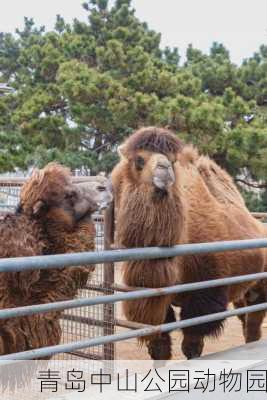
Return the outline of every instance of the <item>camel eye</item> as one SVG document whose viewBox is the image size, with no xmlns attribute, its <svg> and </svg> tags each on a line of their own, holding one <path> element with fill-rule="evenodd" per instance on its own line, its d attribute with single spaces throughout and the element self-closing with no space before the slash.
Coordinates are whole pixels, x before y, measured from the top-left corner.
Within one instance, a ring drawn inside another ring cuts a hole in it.
<svg viewBox="0 0 267 400">
<path fill-rule="evenodd" d="M 98 186 L 97 189 L 98 191 L 102 192 L 106 190 L 107 189 L 103 186 Z"/>
<path fill-rule="evenodd" d="M 65 194 L 65 199 L 74 199 L 76 196 L 76 192 L 74 191 L 72 191 Z"/>
<path fill-rule="evenodd" d="M 140 171 L 142 170 L 145 164 L 145 162 L 144 158 L 143 158 L 140 156 L 138 156 L 135 160 L 135 165 L 137 170 Z"/>
</svg>

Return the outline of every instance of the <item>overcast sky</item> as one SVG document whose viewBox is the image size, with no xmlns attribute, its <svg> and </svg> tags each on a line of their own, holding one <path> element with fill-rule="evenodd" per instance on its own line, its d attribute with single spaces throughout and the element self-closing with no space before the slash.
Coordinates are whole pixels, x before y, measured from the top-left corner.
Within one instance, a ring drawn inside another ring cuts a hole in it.
<svg viewBox="0 0 267 400">
<path fill-rule="evenodd" d="M 187 46 L 190 42 L 196 47 L 207 52 L 212 42 L 216 41 L 224 43 L 230 51 L 232 59 L 235 63 L 240 63 L 242 59 L 250 56 L 258 49 L 261 44 L 267 44 L 267 0 L 133 0 L 132 3 L 136 11 L 137 16 L 143 21 L 147 21 L 151 28 L 162 34 L 162 45 L 176 46 L 180 49 L 180 54 L 184 55 Z M 13 32 L 17 27 L 22 28 L 24 16 L 33 17 L 37 24 L 44 25 L 49 29 L 53 28 L 56 14 L 61 14 L 68 22 L 75 18 L 86 20 L 86 14 L 81 6 L 82 0 L 1 0 L 0 25 L 0 31 Z"/>
</svg>

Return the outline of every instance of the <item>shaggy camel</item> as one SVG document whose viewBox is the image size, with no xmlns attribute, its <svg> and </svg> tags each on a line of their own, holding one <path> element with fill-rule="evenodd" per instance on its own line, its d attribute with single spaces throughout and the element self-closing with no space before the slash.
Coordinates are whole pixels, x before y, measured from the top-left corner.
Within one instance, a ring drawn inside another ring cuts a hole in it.
<svg viewBox="0 0 267 400">
<path fill-rule="evenodd" d="M 207 157 L 199 157 L 197 161 L 197 166 L 199 171 L 210 191 L 216 199 L 224 204 L 228 207 L 234 207 L 244 209 L 246 210 L 245 202 L 237 189 L 231 177 L 216 164 Z M 261 326 L 267 311 L 259 311 L 250 314 L 238 316 L 242 323 L 244 336 L 246 343 L 258 340 L 261 338 Z M 256 285 L 249 289 L 245 295 L 244 298 L 234 302 L 234 306 L 237 308 L 266 302 L 267 298 L 267 279 L 262 280 L 257 282 Z M 267 231 L 265 226 L 256 220 L 259 229 L 262 228 L 263 236 L 267 237 Z M 267 249 L 264 249 L 266 262 L 265 263 L 265 271 L 267 271 Z"/>
<path fill-rule="evenodd" d="M 71 180 L 70 170 L 55 163 L 50 163 L 43 170 L 35 171 L 31 177 L 22 187 L 19 206 L 16 213 L 7 215 L 0 224 L 1 249 L 0 254 L 1 258 L 61 253 L 94 250 L 94 244 L 95 232 L 91 214 L 103 205 L 111 201 L 112 197 L 107 187 L 107 179 L 100 177 L 96 182 L 92 182 L 88 185 L 74 185 Z M 85 285 L 93 266 L 72 267 L 50 270 L 38 270 L 0 274 L 0 302 L 1 308 L 6 308 L 64 300 L 73 298 L 76 294 L 78 289 Z M 0 354 L 6 354 L 46 346 L 59 344 L 61 336 L 60 319 L 61 312 L 55 312 L 24 317 L 1 320 L 0 325 Z"/>
<path fill-rule="evenodd" d="M 165 129 L 151 127 L 140 129 L 128 138 L 120 148 L 121 160 L 112 173 L 112 180 L 117 218 L 117 241 L 119 246 L 130 247 L 159 246 L 170 246 L 181 243 L 195 243 L 228 240 L 258 238 L 263 236 L 261 226 L 250 214 L 246 208 L 229 207 L 219 201 L 210 192 L 197 167 L 198 153 L 190 146 L 183 145 L 176 135 Z M 260 249 L 196 255 L 158 260 L 131 261 L 124 263 L 124 281 L 128 286 L 147 287 L 160 287 L 258 272 L 262 271 L 264 266 L 264 251 Z M 177 296 L 165 296 L 124 302 L 124 313 L 129 320 L 152 325 L 175 321 L 175 315 L 172 305 L 179 305 L 181 309 L 181 320 L 212 313 L 225 311 L 229 302 L 239 300 L 254 283 L 249 283 L 201 290 Z M 223 328 L 223 321 L 217 321 L 183 329 L 182 351 L 187 358 L 201 356 L 205 336 L 218 336 Z M 144 338 L 152 359 L 169 359 L 171 355 L 171 339 L 168 333 Z"/>
</svg>

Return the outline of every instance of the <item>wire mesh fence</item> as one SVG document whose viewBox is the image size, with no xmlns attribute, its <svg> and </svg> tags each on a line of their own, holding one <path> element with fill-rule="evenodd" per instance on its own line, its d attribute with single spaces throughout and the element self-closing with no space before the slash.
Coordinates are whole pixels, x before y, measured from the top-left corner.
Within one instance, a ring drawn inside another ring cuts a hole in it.
<svg viewBox="0 0 267 400">
<path fill-rule="evenodd" d="M 18 199 L 20 190 L 20 186 L 18 185 L 16 186 L 7 182 L 5 183 L 0 184 L 0 213 L 2 212 L 3 213 L 7 212 L 12 211 L 14 210 L 18 202 Z"/>
<path fill-rule="evenodd" d="M 79 308 L 65 311 L 62 321 L 63 333 L 62 342 L 67 343 L 75 340 L 79 340 L 101 336 L 108 334 L 112 334 L 114 330 L 115 320 L 115 305 L 112 305 L 112 313 L 107 312 L 111 305 L 100 304 L 92 307 Z M 82 298 L 88 298 L 111 293 L 113 292 L 112 287 L 114 282 L 107 282 L 105 271 L 105 264 L 98 264 L 94 272 L 84 289 L 80 290 L 77 297 Z M 114 359 L 114 345 L 101 345 L 66 355 L 66 357 L 75 356 L 97 360 L 106 359 Z M 104 249 L 104 221 L 103 217 L 99 215 L 95 215 L 96 237 L 95 250 L 99 251 Z"/>
</svg>

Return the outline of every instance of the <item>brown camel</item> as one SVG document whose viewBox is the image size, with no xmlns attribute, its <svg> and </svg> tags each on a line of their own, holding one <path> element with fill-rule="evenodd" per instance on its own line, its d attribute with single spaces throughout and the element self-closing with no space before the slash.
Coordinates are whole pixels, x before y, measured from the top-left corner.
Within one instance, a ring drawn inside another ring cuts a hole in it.
<svg viewBox="0 0 267 400">
<path fill-rule="evenodd" d="M 140 129 L 129 137 L 120 149 L 122 159 L 112 172 L 112 179 L 117 217 L 117 241 L 120 246 L 131 247 L 158 246 L 170 246 L 182 243 L 196 243 L 228 240 L 258 238 L 263 236 L 261 226 L 250 214 L 246 208 L 229 207 L 216 199 L 209 189 L 198 169 L 197 164 L 199 157 L 196 151 L 190 146 L 183 145 L 176 135 L 165 129 L 151 127 Z M 156 287 L 228 277 L 262 271 L 264 266 L 264 251 L 260 249 L 210 254 L 205 254 L 157 260 L 131 261 L 124 263 L 124 281 L 128 286 Z M 126 317 L 130 320 L 142 323 L 155 325 L 176 320 L 172 305 L 179 305 L 181 309 L 181 320 L 218 312 L 225 311 L 229 302 L 240 300 L 253 284 L 252 282 L 224 287 L 201 290 L 177 296 L 165 296 L 124 302 L 124 310 Z M 187 358 L 201 356 L 205 336 L 217 336 L 223 329 L 223 320 L 183 329 L 184 336 L 182 349 Z M 171 357 L 171 341 L 168 332 L 160 335 L 144 338 L 153 359 L 167 359 Z"/>
<path fill-rule="evenodd" d="M 197 166 L 199 171 L 210 191 L 218 201 L 223 203 L 228 207 L 234 207 L 243 209 L 247 209 L 244 201 L 236 187 L 231 177 L 216 164 L 207 157 L 200 157 L 197 162 Z M 261 326 L 267 311 L 259 311 L 250 314 L 238 316 L 242 323 L 244 336 L 246 343 L 255 341 L 261 339 Z M 248 290 L 243 298 L 233 303 L 236 308 L 259 304 L 267 301 L 267 279 L 260 280 L 253 287 Z M 265 226 L 259 222 L 255 220 L 257 224 L 262 231 L 263 236 L 267 237 L 267 230 Z M 267 249 L 264 249 L 266 262 L 265 263 L 265 271 L 267 271 Z"/>
<path fill-rule="evenodd" d="M 35 171 L 21 189 L 20 202 L 16 213 L 7 215 L 0 224 L 1 249 L 0 254 L 2 258 L 85 251 L 94 250 L 95 229 L 91 214 L 99 208 L 112 200 L 105 178 L 97 178 L 95 182 L 91 182 L 87 185 L 73 185 L 71 178 L 70 171 L 66 168 L 55 163 L 50 163 L 43 170 Z M 85 285 L 94 266 L 82 266 L 48 270 L 39 270 L 0 274 L 0 302 L 1 308 L 5 308 L 59 301 L 73 298 L 76 294 L 78 289 Z M 0 354 L 6 354 L 46 346 L 59 344 L 61 336 L 60 319 L 62 313 L 54 312 L 4 320 L 0 320 Z"/>
</svg>

